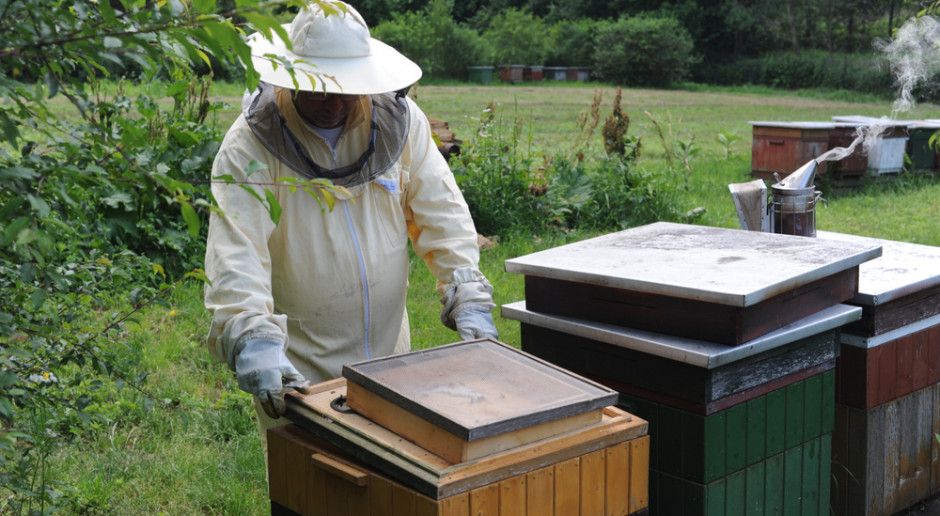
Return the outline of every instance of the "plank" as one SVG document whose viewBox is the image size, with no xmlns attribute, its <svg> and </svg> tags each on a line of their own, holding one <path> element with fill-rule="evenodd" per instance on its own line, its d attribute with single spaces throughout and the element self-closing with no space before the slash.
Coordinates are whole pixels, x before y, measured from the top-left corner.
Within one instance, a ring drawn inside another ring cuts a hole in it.
<svg viewBox="0 0 940 516">
<path fill-rule="evenodd" d="M 394 486 L 391 481 L 378 475 L 373 475 L 370 481 L 369 497 L 370 503 L 370 509 L 369 516 L 394 516 L 392 504 L 392 491 L 399 486 Z"/>
<path fill-rule="evenodd" d="M 802 507 L 801 498 L 803 496 L 802 475 L 803 471 L 802 462 L 803 456 L 802 447 L 796 446 L 787 450 L 783 453 L 784 457 L 784 465 L 783 477 L 784 483 L 782 487 L 783 495 L 783 515 L 788 516 L 792 515 L 797 516 L 801 514 Z"/>
<path fill-rule="evenodd" d="M 500 506 L 499 504 L 500 492 L 499 484 L 492 484 L 477 488 L 470 491 L 470 513 L 474 516 L 499 516 Z"/>
<path fill-rule="evenodd" d="M 275 427 L 268 430 L 267 446 L 268 450 L 268 470 L 269 498 L 273 501 L 279 504 L 283 504 L 287 503 L 287 484 L 289 477 L 286 467 L 285 455 L 287 443 L 285 439 L 281 434 L 282 430 L 281 427 Z"/>
<path fill-rule="evenodd" d="M 581 512 L 582 516 L 603 516 L 605 510 L 606 472 L 606 450 L 601 450 L 580 456 L 580 468 L 581 472 L 580 487 Z"/>
<path fill-rule="evenodd" d="M 550 516 L 554 514 L 554 467 L 549 466 L 528 473 L 526 477 L 526 515 L 539 515 Z"/>
<path fill-rule="evenodd" d="M 618 516 L 630 513 L 630 456 L 631 446 L 629 442 L 610 447 L 605 450 L 606 456 L 606 516 Z"/>
<path fill-rule="evenodd" d="M 805 385 L 801 382 L 789 386 L 785 388 L 786 400 L 785 443 L 786 449 L 791 449 L 799 445 L 804 442 L 803 435 L 805 412 L 804 408 L 805 396 Z"/>
<path fill-rule="evenodd" d="M 766 463 L 762 461 L 758 463 L 748 467 L 745 474 L 746 483 L 745 494 L 745 512 L 746 516 L 764 516 L 765 472 Z"/>
<path fill-rule="evenodd" d="M 879 353 L 877 353 L 879 359 L 878 378 L 878 389 L 876 398 L 872 402 L 873 406 L 880 405 L 896 398 L 898 374 L 898 356 L 897 341 L 890 341 L 878 347 Z"/>
<path fill-rule="evenodd" d="M 630 486 L 629 490 L 630 496 L 630 513 L 632 513 L 648 507 L 649 503 L 649 466 L 650 436 L 644 436 L 630 441 L 631 448 L 630 455 Z"/>
<path fill-rule="evenodd" d="M 765 496 L 764 515 L 778 515 L 783 514 L 785 487 L 785 479 L 784 454 L 781 453 L 770 457 L 766 460 L 765 467 Z"/>
<path fill-rule="evenodd" d="M 395 485 L 391 492 L 391 500 L 392 513 L 394 516 L 409 515 L 416 514 L 417 496 L 415 492 L 400 485 Z"/>
<path fill-rule="evenodd" d="M 936 325 L 926 329 L 928 345 L 928 384 L 934 384 L 940 382 L 940 325 Z"/>
<path fill-rule="evenodd" d="M 896 386 L 894 394 L 894 398 L 898 398 L 913 392 L 914 350 L 914 344 L 912 335 L 907 335 L 896 339 L 898 360 Z"/>
<path fill-rule="evenodd" d="M 916 412 L 915 396 L 909 394 L 900 398 L 892 403 L 897 405 L 899 426 L 897 431 L 898 439 L 897 449 L 899 454 L 898 467 L 898 477 L 897 500 L 896 505 L 901 508 L 905 508 L 916 502 L 916 487 L 915 483 L 918 440 L 917 416 Z"/>
<path fill-rule="evenodd" d="M 930 473 L 930 486 L 931 492 L 936 492 L 940 491 L 940 441 L 933 439 L 931 442 L 931 455 L 932 459 Z M 931 427 L 931 435 L 940 435 L 940 384 L 934 384 L 930 389 L 932 392 L 931 411 L 930 415 Z"/>
<path fill-rule="evenodd" d="M 577 514 L 580 506 L 580 461 L 577 457 L 566 461 L 561 462 L 555 465 L 554 482 L 555 495 L 554 498 L 554 511 L 556 515 L 564 515 Z"/>
<path fill-rule="evenodd" d="M 821 489 L 820 474 L 821 462 L 830 460 L 830 456 L 823 457 L 819 438 L 808 441 L 802 445 L 802 473 L 801 486 L 802 494 L 801 498 L 802 508 L 800 515 L 805 516 L 813 516 L 819 514 L 819 507 L 822 496 Z M 828 489 L 824 492 L 828 493 Z"/>
<path fill-rule="evenodd" d="M 919 501 L 928 498 L 932 493 L 930 487 L 931 465 L 931 452 L 936 439 L 932 431 L 932 414 L 935 409 L 933 403 L 933 388 L 927 387 L 917 392 L 914 407 L 914 423 L 916 430 L 916 461 L 914 482 L 915 486 L 915 499 Z"/>
<path fill-rule="evenodd" d="M 883 446 L 884 452 L 883 466 L 884 470 L 884 509 L 886 513 L 892 514 L 903 508 L 898 492 L 900 481 L 900 463 L 901 457 L 899 427 L 900 422 L 899 406 L 894 403 L 889 403 L 884 406 L 885 421 Z"/>
<path fill-rule="evenodd" d="M 441 511 L 440 516 L 470 516 L 470 492 L 464 492 L 441 500 Z"/>
<path fill-rule="evenodd" d="M 501 481 L 499 484 L 500 489 L 499 496 L 499 514 L 502 516 L 515 515 L 526 516 L 526 475 L 520 475 Z"/>
<path fill-rule="evenodd" d="M 913 343 L 912 365 L 911 369 L 912 385 L 912 390 L 918 390 L 926 387 L 930 384 L 929 379 L 929 365 L 928 361 L 929 335 L 929 329 L 917 332 L 911 336 Z"/>
</svg>

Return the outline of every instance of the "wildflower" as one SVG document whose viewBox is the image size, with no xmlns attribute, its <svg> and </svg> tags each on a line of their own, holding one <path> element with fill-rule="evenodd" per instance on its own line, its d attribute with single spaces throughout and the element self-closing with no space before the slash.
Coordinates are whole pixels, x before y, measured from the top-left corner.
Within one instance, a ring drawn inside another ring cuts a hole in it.
<svg viewBox="0 0 940 516">
<path fill-rule="evenodd" d="M 34 383 L 53 383 L 58 381 L 57 377 L 52 373 L 44 370 L 41 374 L 33 374 L 29 376 L 29 380 Z"/>
</svg>

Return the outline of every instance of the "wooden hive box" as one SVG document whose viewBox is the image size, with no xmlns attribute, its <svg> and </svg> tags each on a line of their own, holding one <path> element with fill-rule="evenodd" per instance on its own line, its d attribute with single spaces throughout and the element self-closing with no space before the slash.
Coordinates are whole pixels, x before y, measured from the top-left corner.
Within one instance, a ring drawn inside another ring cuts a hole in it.
<svg viewBox="0 0 940 516">
<path fill-rule="evenodd" d="M 522 322 L 522 349 L 621 391 L 620 407 L 650 422 L 650 508 L 657 514 L 704 514 L 716 516 L 737 513 L 745 507 L 753 514 L 823 514 L 829 502 L 830 454 L 839 327 L 861 317 L 861 308 L 842 304 L 829 308 L 735 348 L 710 342 L 528 311 L 524 302 L 502 305 L 502 316 Z"/>
<path fill-rule="evenodd" d="M 819 311 L 855 297 L 858 286 L 858 265 L 881 255 L 881 247 L 867 243 L 853 243 L 759 232 L 659 222 L 507 260 L 504 266 L 508 272 L 524 274 L 527 310 L 612 324 L 620 326 L 731 345 L 747 342 Z"/>
<path fill-rule="evenodd" d="M 832 504 L 836 515 L 869 516 L 898 512 L 940 492 L 940 445 L 935 436 L 940 433 L 940 248 L 829 232 L 820 232 L 818 238 L 846 241 L 868 241 L 883 245 L 883 256 L 860 266 L 859 294 L 848 302 L 863 308 L 862 319 L 846 326 L 842 332 L 840 356 L 837 363 L 836 422 L 833 438 L 833 465 L 834 484 Z"/>
<path fill-rule="evenodd" d="M 797 122 L 751 121 L 752 128 L 752 156 L 751 169 L 753 177 L 774 181 L 776 172 L 781 179 L 805 164 L 826 152 L 829 148 L 830 131 L 836 126 L 832 123 L 822 122 Z M 823 163 L 817 173 L 822 174 L 825 168 Z"/>
<path fill-rule="evenodd" d="M 270 496 L 273 516 L 315 515 L 320 516 L 466 516 L 482 514 L 500 516 L 582 516 L 639 515 L 648 513 L 649 440 L 646 422 L 616 407 L 604 408 L 601 422 L 464 463 L 452 463 L 337 403 L 346 394 L 347 380 L 341 378 L 318 384 L 309 395 L 292 394 L 288 398 L 288 419 L 294 423 L 268 430 Z"/>
<path fill-rule="evenodd" d="M 617 402 L 617 392 L 494 340 L 483 339 L 456 343 L 404 354 L 344 365 L 343 375 L 347 380 L 347 405 L 358 413 L 454 463 L 466 462 L 503 450 L 601 422 L 603 409 Z"/>
</svg>

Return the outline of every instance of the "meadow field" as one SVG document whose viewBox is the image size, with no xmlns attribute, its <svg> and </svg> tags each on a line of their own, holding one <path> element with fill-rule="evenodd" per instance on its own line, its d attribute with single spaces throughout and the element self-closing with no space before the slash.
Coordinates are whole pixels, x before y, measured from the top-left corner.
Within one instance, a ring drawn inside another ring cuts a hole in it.
<svg viewBox="0 0 940 516">
<path fill-rule="evenodd" d="M 210 360 L 204 342 L 209 319 L 202 305 L 200 283 L 190 282 L 173 293 L 165 306 L 153 305 L 128 327 L 122 349 L 112 350 L 150 372 L 145 388 L 161 401 L 148 412 L 122 405 L 122 396 L 138 395 L 107 384 L 115 400 L 107 421 L 90 437 L 49 436 L 43 474 L 74 487 L 66 492 L 85 508 L 75 513 L 132 515 L 181 514 L 258 515 L 269 514 L 264 462 L 248 396 L 240 392 L 227 367 Z M 630 119 L 629 133 L 641 141 L 641 153 L 633 165 L 639 173 L 660 176 L 659 187 L 674 189 L 678 212 L 701 210 L 695 223 L 728 228 L 739 227 L 727 184 L 750 181 L 751 121 L 826 121 L 835 115 L 891 116 L 892 102 L 827 92 L 792 93 L 763 90 L 696 90 L 623 90 L 621 106 Z M 586 133 L 578 118 L 596 106 L 601 124 L 610 112 L 616 88 L 589 84 L 487 85 L 443 84 L 418 86 L 412 94 L 430 118 L 446 121 L 460 141 L 471 143 L 480 127 L 480 117 L 488 106 L 502 122 L 517 129 L 521 143 L 533 156 L 581 152 L 590 160 L 604 153 L 598 128 L 585 143 L 575 144 Z M 820 182 L 829 205 L 817 209 L 817 229 L 940 246 L 940 180 L 932 175 L 905 174 L 891 179 L 868 180 L 850 188 Z M 523 299 L 522 278 L 504 272 L 505 259 L 594 235 L 577 231 L 496 238 L 496 246 L 482 252 L 481 267 L 495 287 L 497 305 Z M 409 307 L 415 349 L 455 342 L 458 336 L 441 326 L 433 279 L 418 259 L 411 260 Z M 237 115 L 241 96 L 236 88 L 220 85 L 213 98 L 223 106 L 216 121 L 225 128 Z M 499 317 L 497 308 L 495 317 L 502 342 L 519 346 L 519 324 Z M 906 119 L 940 118 L 940 106 L 922 105 L 897 117 Z M 674 162 L 677 141 L 696 151 L 686 154 L 689 169 Z"/>
</svg>

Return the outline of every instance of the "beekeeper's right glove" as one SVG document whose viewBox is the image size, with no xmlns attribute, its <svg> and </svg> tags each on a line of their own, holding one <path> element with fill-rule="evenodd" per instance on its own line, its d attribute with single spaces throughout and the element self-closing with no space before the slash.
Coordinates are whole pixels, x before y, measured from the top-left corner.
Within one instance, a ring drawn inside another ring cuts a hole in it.
<svg viewBox="0 0 940 516">
<path fill-rule="evenodd" d="M 285 344 L 277 340 L 264 338 L 257 338 L 244 340 L 235 348 L 235 371 L 239 387 L 244 391 L 257 397 L 265 412 L 271 417 L 277 419 L 287 410 L 283 394 L 295 388 L 302 393 L 309 393 L 309 383 L 289 361 L 285 353 Z"/>
</svg>

